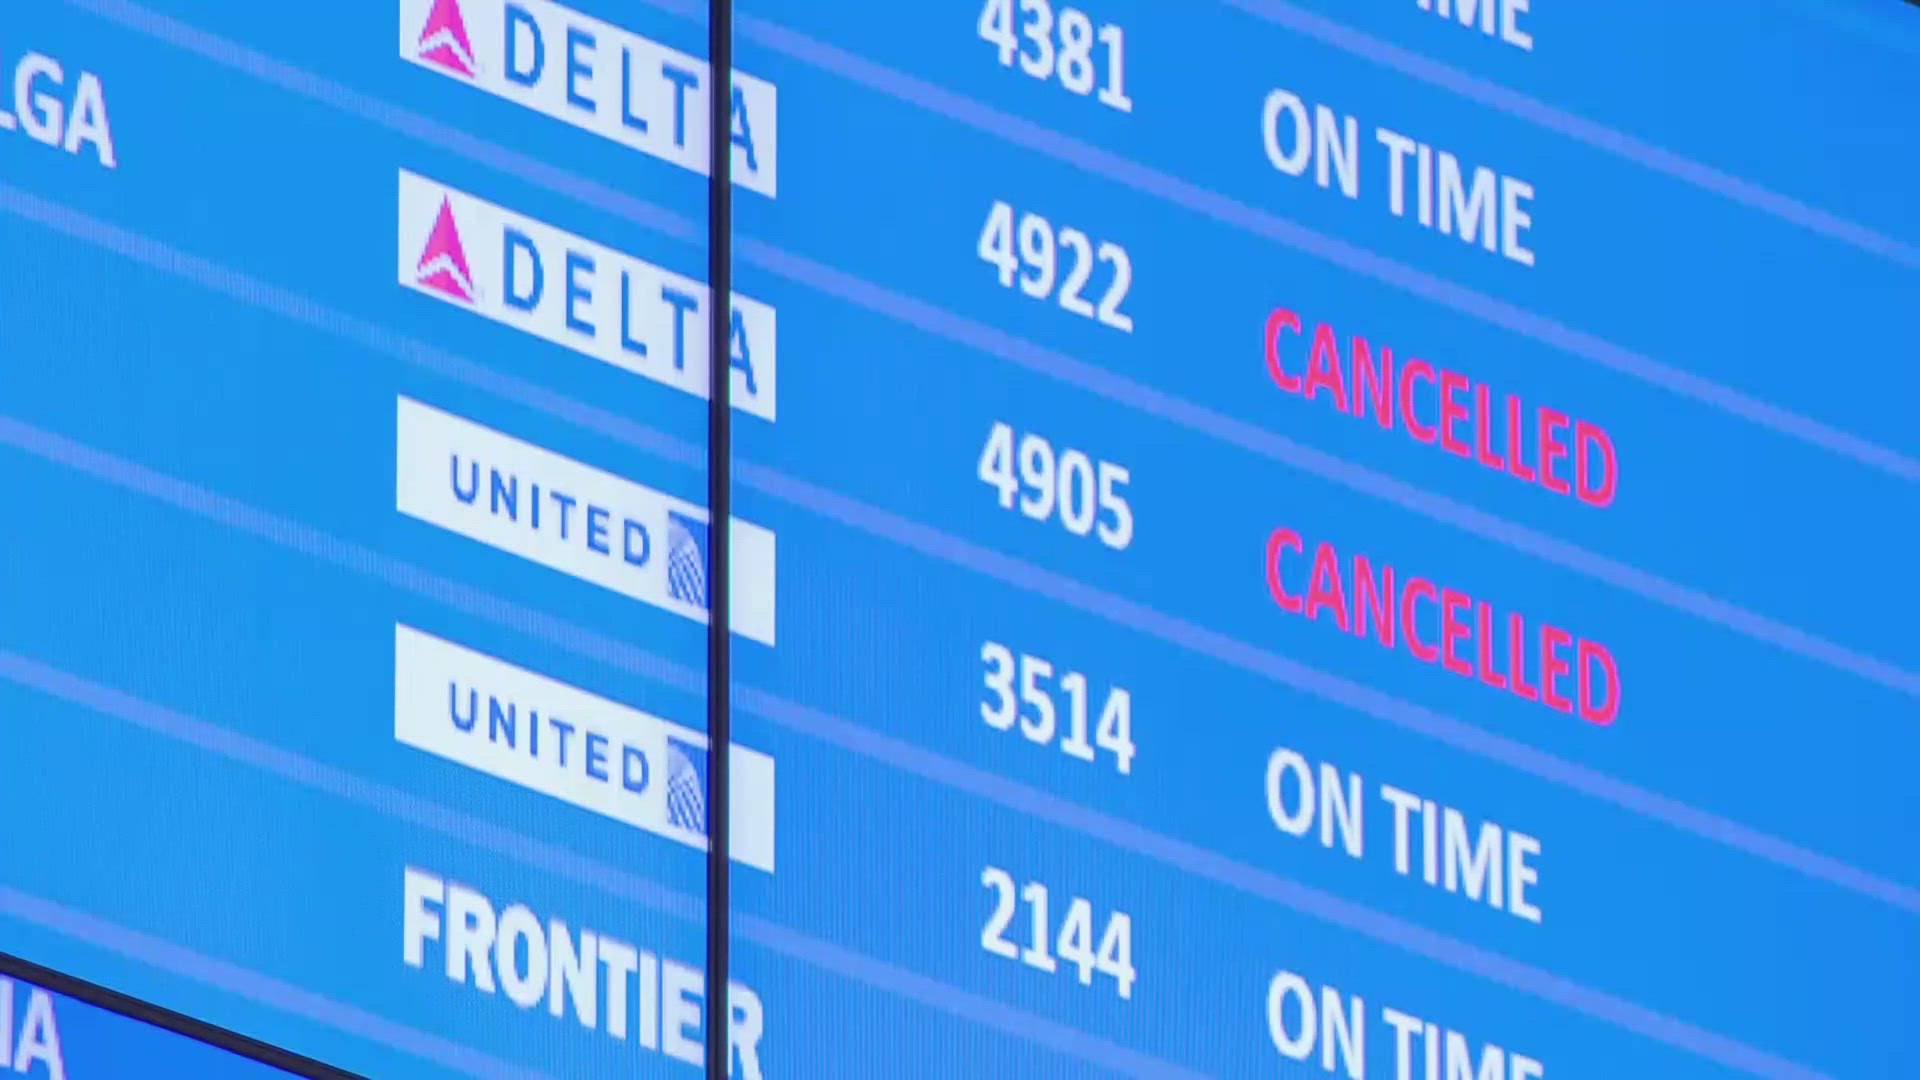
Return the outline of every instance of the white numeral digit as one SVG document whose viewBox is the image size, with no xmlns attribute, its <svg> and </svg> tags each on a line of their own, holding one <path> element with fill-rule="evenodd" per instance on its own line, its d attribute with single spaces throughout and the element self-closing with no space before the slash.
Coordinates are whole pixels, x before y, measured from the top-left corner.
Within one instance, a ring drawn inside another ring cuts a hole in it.
<svg viewBox="0 0 1920 1080">
<path fill-rule="evenodd" d="M 978 36 L 996 46 L 1001 66 L 1011 66 L 1019 44 L 1013 30 L 1014 22 L 1012 0 L 988 0 L 982 10 L 977 26 Z"/>
<path fill-rule="evenodd" d="M 1073 8 L 1062 9 L 1059 17 L 1060 37 L 1058 76 L 1063 86 L 1077 95 L 1085 96 L 1092 90 L 1095 80 L 1091 52 L 1094 41 L 1094 32 L 1091 20 L 1085 13 Z"/>
<path fill-rule="evenodd" d="M 1093 318 L 1097 315 L 1094 305 L 1085 299 L 1081 293 L 1092 274 L 1095 262 L 1091 243 L 1087 235 L 1077 229 L 1065 228 L 1060 231 L 1058 242 L 1071 253 L 1073 262 L 1060 291 L 1059 302 L 1062 308 L 1081 317 Z"/>
<path fill-rule="evenodd" d="M 1088 13 L 1072 7 L 1054 8 L 1050 0 L 1016 0 L 1004 0 L 985 0 L 975 28 L 979 37 L 993 46 L 1001 66 L 1012 67 L 1017 59 L 1019 69 L 1034 80 L 1055 80 L 1076 96 L 1087 97 L 1099 83 L 1098 102 L 1121 112 L 1132 112 L 1132 102 L 1125 92 L 1125 36 L 1118 24 L 1096 25 Z M 1095 42 L 1102 46 L 1100 59 L 1095 57 Z"/>
<path fill-rule="evenodd" d="M 1136 752 L 1131 737 L 1131 694 L 1124 688 L 1116 687 L 1110 692 L 1096 731 L 1095 739 L 1098 746 L 1114 754 L 1118 771 L 1123 774 L 1129 774 L 1132 760 Z"/>
<path fill-rule="evenodd" d="M 1004 202 L 996 202 L 991 209 L 977 244 L 977 253 L 982 260 L 995 267 L 1002 287 L 1013 286 L 1019 263 L 1013 252 L 1014 215 L 1011 206 Z"/>
<path fill-rule="evenodd" d="M 1136 974 L 1131 962 L 1131 920 L 1126 913 L 1116 912 L 1111 916 L 1103 934 L 1096 963 L 1097 970 L 1115 979 L 1117 992 L 1122 999 L 1130 999 Z"/>
<path fill-rule="evenodd" d="M 1078 536 L 1087 536 L 1092 530 L 1096 515 L 1094 466 L 1087 456 L 1079 450 L 1067 450 L 1060 456 L 1058 499 L 1061 520 L 1069 532 Z"/>
<path fill-rule="evenodd" d="M 1018 230 L 1019 252 L 1025 270 L 1031 273 L 1021 273 L 1019 281 L 1021 290 L 1033 298 L 1044 298 L 1052 293 L 1056 280 L 1056 248 L 1053 230 L 1047 221 L 1037 215 L 1029 214 L 1021 218 Z"/>
<path fill-rule="evenodd" d="M 1130 472 L 1127 468 L 1102 461 L 1099 465 L 1099 502 L 1103 513 L 1111 515 L 1111 521 L 1102 520 L 1098 527 L 1098 534 L 1101 541 L 1111 548 L 1122 550 L 1128 546 L 1133 536 L 1134 522 L 1130 505 L 1118 489 L 1130 482 Z M 1004 498 L 1003 505 L 1009 505 Z"/>
<path fill-rule="evenodd" d="M 1038 522 L 1057 517 L 1068 532 L 1076 536 L 1095 535 L 1105 546 L 1123 551 L 1133 539 L 1134 518 L 1122 489 L 1130 480 L 1130 470 L 1110 462 L 1095 460 L 1076 448 L 1058 450 L 1047 438 L 1031 431 L 1016 438 L 1012 426 L 1004 422 L 994 422 L 976 464 L 976 478 L 993 488 L 1002 509 L 1017 508 L 1022 515 Z"/>
<path fill-rule="evenodd" d="M 982 680 L 988 696 L 978 704 L 981 718 L 991 729 L 1009 731 L 1017 724 L 1028 742 L 1044 746 L 1057 741 L 1064 754 L 1086 762 L 1096 762 L 1101 750 L 1112 755 L 1117 772 L 1128 776 L 1136 750 L 1131 738 L 1131 694 L 1124 686 L 1107 688 L 1096 723 L 1091 716 L 1095 700 L 1087 675 L 1077 670 L 1060 673 L 1051 660 L 1028 653 L 1018 653 L 1000 642 L 988 641 L 981 644 Z M 1065 723 L 1063 731 L 1059 719 L 1064 709 Z"/>
<path fill-rule="evenodd" d="M 1132 278 L 1132 268 L 1130 258 L 1124 248 L 1110 242 L 1103 242 L 1099 249 L 1099 260 L 1114 266 L 1114 277 L 1099 306 L 1097 318 L 1100 322 L 1131 334 L 1134 327 L 1132 318 L 1118 310 L 1131 286 Z"/>
<path fill-rule="evenodd" d="M 1030 882 L 1021 890 L 1021 897 L 1029 906 L 1031 929 L 1030 943 L 1022 950 L 1021 960 L 1029 966 L 1048 973 L 1057 971 L 1057 963 L 1049 951 L 1048 924 L 1048 892 L 1045 886 L 1038 882 Z"/>
<path fill-rule="evenodd" d="M 1005 200 L 994 201 L 976 243 L 976 256 L 993 268 L 1002 288 L 1018 287 L 1022 293 L 1037 300 L 1056 295 L 1059 306 L 1070 313 L 1130 333 L 1134 326 L 1132 317 L 1119 311 L 1130 290 L 1133 274 L 1130 256 L 1122 246 L 1109 240 L 1096 243 L 1082 229 L 1056 226 L 1043 216 L 1031 212 L 1019 214 Z M 1112 274 L 1097 307 L 1084 294 L 1097 268 L 1112 266 Z"/>
<path fill-rule="evenodd" d="M 1091 986 L 1096 963 L 1093 936 L 1093 913 L 1091 903 L 1084 899 L 1075 897 L 1069 907 L 1056 943 L 1056 951 L 1059 957 L 1076 965 L 1079 982 L 1083 985 Z"/>
<path fill-rule="evenodd" d="M 981 883 L 994 893 L 993 907 L 980 938 L 984 950 L 992 955 L 1016 961 L 1043 973 L 1057 974 L 1062 959 L 1071 964 L 1079 984 L 1092 987 L 1097 974 L 1113 978 L 1116 995 L 1128 1001 L 1137 977 L 1131 962 L 1131 917 L 1123 911 L 1109 913 L 1096 950 L 1094 943 L 1095 910 L 1091 901 L 1080 896 L 1070 897 L 1057 931 L 1052 924 L 1049 888 L 1041 882 L 1031 881 L 1017 888 L 1014 878 L 1001 868 L 989 866 L 982 872 Z M 1028 906 L 1029 939 L 1023 947 L 1005 936 L 1020 902 Z"/>
<path fill-rule="evenodd" d="M 1023 47 L 1019 57 L 1021 68 L 1032 77 L 1045 79 L 1051 76 L 1055 59 L 1055 52 L 1051 36 L 1054 16 L 1048 0 L 1020 0 L 1020 11 L 1028 17 L 1022 26 L 1023 36 L 1036 47 L 1034 55 L 1030 58 Z"/>
<path fill-rule="evenodd" d="M 1056 502 L 1056 493 L 1054 485 L 1055 459 L 1053 450 L 1049 442 L 1040 436 L 1029 433 L 1020 440 L 1018 464 L 1025 490 L 1019 504 L 1021 512 L 1031 519 L 1043 521 L 1052 515 Z"/>
<path fill-rule="evenodd" d="M 991 430 L 977 465 L 977 478 L 996 489 L 1001 508 L 1012 509 L 1019 486 L 1013 472 L 1013 431 L 1006 423 L 996 423 Z"/>
<path fill-rule="evenodd" d="M 1097 97 L 1101 102 L 1122 112 L 1131 113 L 1133 106 L 1132 100 L 1125 93 L 1124 31 L 1118 24 L 1108 24 L 1100 28 L 1098 36 L 1107 49 L 1107 81 Z"/>
<path fill-rule="evenodd" d="M 1088 684 L 1086 676 L 1078 672 L 1072 672 L 1060 678 L 1060 686 L 1069 698 L 1067 735 L 1061 740 L 1061 749 L 1069 755 L 1090 762 L 1096 759 L 1094 746 L 1088 742 L 1089 727 L 1088 706 Z"/>
<path fill-rule="evenodd" d="M 994 694 L 995 702 L 983 701 L 980 706 L 982 718 L 990 726 L 999 730 L 1006 730 L 1012 727 L 1017 713 L 1017 707 L 1013 689 L 1015 662 L 1012 652 L 1004 646 L 994 642 L 985 642 L 981 650 L 981 658 L 989 667 L 983 678 L 987 689 Z"/>
<path fill-rule="evenodd" d="M 1047 661 L 1036 657 L 1022 656 L 1021 662 L 1020 699 L 1031 711 L 1023 711 L 1020 718 L 1022 732 L 1030 742 L 1045 744 L 1052 741 L 1056 727 L 1056 714 L 1053 700 L 1042 684 L 1042 680 L 1050 678 L 1053 673 L 1052 665 Z"/>
<path fill-rule="evenodd" d="M 990 953 L 1009 958 L 1018 958 L 1019 949 L 1004 937 L 1005 931 L 1015 915 L 1015 882 L 1006 871 L 990 866 L 983 870 L 981 878 L 982 885 L 996 892 L 995 907 L 982 931 L 980 940 L 983 948 Z"/>
</svg>

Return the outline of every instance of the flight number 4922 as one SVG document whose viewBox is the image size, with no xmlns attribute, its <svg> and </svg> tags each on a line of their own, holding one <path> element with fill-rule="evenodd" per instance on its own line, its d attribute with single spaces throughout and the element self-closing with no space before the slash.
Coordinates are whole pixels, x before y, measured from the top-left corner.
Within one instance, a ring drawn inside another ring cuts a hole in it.
<svg viewBox="0 0 1920 1080">
<path fill-rule="evenodd" d="M 1064 311 L 1129 334 L 1134 330 L 1133 317 L 1121 310 L 1133 281 L 1132 261 L 1125 248 L 1111 241 L 1095 241 L 1077 227 L 1057 226 L 1038 213 L 1018 213 L 1006 201 L 993 202 L 975 248 L 980 259 L 994 268 L 1003 289 L 1016 287 L 1030 298 L 1045 301 L 1051 296 Z M 1096 302 L 1085 295 L 1098 265 L 1112 267 Z"/>
</svg>

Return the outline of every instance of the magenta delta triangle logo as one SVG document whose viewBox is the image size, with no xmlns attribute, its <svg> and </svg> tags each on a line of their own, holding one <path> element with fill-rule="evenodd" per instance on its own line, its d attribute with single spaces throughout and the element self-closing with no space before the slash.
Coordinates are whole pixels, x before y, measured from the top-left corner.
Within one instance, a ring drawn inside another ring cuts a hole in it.
<svg viewBox="0 0 1920 1080">
<path fill-rule="evenodd" d="M 450 198 L 444 197 L 416 269 L 416 282 L 421 287 L 462 303 L 472 304 L 475 298 L 472 275 L 452 210 Z"/>
<path fill-rule="evenodd" d="M 476 73 L 475 59 L 459 0 L 435 0 L 416 47 L 419 60 L 462 78 L 473 79 Z"/>
</svg>

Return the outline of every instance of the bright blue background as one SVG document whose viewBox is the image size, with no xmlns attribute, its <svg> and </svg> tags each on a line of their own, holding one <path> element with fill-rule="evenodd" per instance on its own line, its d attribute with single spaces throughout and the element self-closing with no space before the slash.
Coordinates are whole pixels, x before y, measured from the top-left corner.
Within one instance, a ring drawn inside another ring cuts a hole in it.
<svg viewBox="0 0 1920 1080">
<path fill-rule="evenodd" d="M 1424 929 L 1835 1077 L 1914 1073 L 1915 910 L 1810 876 L 1261 674 L 1277 657 L 1622 781 L 1905 887 L 1920 885 L 1907 763 L 1920 748 L 1913 694 L 1731 630 L 1218 438 L 1239 422 L 1723 600 L 1908 671 L 1915 666 L 1912 484 L 928 109 L 945 92 L 1512 304 L 1911 456 L 1913 270 L 1346 53 L 1221 1 L 1087 0 L 1089 15 L 1126 27 L 1130 115 L 999 65 L 968 0 L 877 13 L 867 5 L 741 0 L 736 66 L 779 87 L 779 198 L 737 193 L 736 288 L 779 311 L 780 420 L 736 417 L 736 512 L 779 536 L 779 645 L 736 644 L 736 739 L 778 761 L 778 872 L 736 871 L 734 974 L 766 1003 L 768 1076 L 1102 1075 L 1179 1068 L 1217 1077 L 1279 1074 L 1264 1015 L 1267 982 L 1284 967 L 1368 1001 L 1371 1076 L 1392 1070 L 1386 1004 L 1535 1056 L 1553 1077 L 1740 1075 L 1738 1070 L 1409 948 Z M 0 184 L 54 205 L 55 229 L 0 199 L 0 417 L 178 480 L 115 482 L 0 441 L 7 505 L 0 649 L 313 762 L 270 771 L 2 677 L 1 885 L 547 1075 L 691 1075 L 692 1069 L 404 966 L 396 953 L 400 869 L 412 864 L 694 964 L 700 958 L 700 856 L 392 742 L 391 624 L 403 622 L 699 728 L 702 628 L 397 515 L 391 508 L 393 398 L 401 393 L 688 499 L 702 500 L 703 403 L 401 289 L 393 280 L 394 174 L 404 167 L 693 277 L 704 276 L 704 180 L 402 62 L 390 3 L 367 0 L 297 20 L 272 5 L 36 0 L 8 16 L 0 60 L 33 47 L 104 79 L 122 165 L 113 172 L 0 133 Z M 1525 54 L 1392 0 L 1288 4 L 1913 244 L 1920 27 L 1897 4 L 1537 5 Z M 1278 611 L 1265 593 L 1263 545 L 1281 524 L 1610 646 L 1628 699 L 1606 731 Z M 1619 501 L 1596 511 L 1275 389 L 1259 341 L 1274 306 L 1606 427 L 1623 462 Z M 0 906 L 0 948 L 370 1075 L 429 1075 L 434 1065 L 395 1044 Z M 1384 781 L 1542 839 L 1537 927 L 1393 873 Z M 1411 134 L 1534 183 L 1531 271 L 1390 216 L 1374 124 Z M 980 642 L 991 639 L 1132 692 L 1138 757 L 1127 777 L 982 724 Z M 973 466 L 996 419 L 1129 467 L 1137 536 L 1124 553 L 1000 509 Z M 982 952 L 987 864 L 1094 905 L 1131 914 L 1137 983 L 1131 1001 Z M 1126 246 L 1135 270 L 1126 335 L 1001 287 L 973 247 L 994 199 Z M 1281 746 L 1365 777 L 1368 851 L 1362 861 L 1276 831 L 1265 810 L 1264 767 Z M 1260 147 L 1259 103 L 1276 86 L 1361 118 L 1361 199 L 1275 173 Z M 954 338 L 1000 331 L 1213 413 L 1212 432 L 1137 410 Z M 392 120 L 397 108 L 664 209 L 682 225 L 664 232 Z M 1193 871 L 1225 861 L 1417 928 L 1369 934 Z M 572 4 L 689 53 L 705 51 L 697 3 Z M 234 68 L 241 48 L 367 96 L 309 95 Z M 630 422 L 583 424 L 488 380 L 500 373 Z M 450 808 L 455 826 L 424 828 L 406 798 Z M 183 20 L 156 36 L 95 9 Z M 876 63 L 929 85 L 885 94 Z"/>
<path fill-rule="evenodd" d="M 52 1002 L 66 1076 L 72 1080 L 116 1080 L 120 1078 L 193 1076 L 214 1080 L 285 1077 L 286 1072 L 54 991 L 44 991 Z M 15 1036 L 26 1014 L 28 995 L 39 988 L 15 978 Z M 47 1065 L 37 1063 L 26 1073 L 30 1077 L 46 1078 Z"/>
</svg>

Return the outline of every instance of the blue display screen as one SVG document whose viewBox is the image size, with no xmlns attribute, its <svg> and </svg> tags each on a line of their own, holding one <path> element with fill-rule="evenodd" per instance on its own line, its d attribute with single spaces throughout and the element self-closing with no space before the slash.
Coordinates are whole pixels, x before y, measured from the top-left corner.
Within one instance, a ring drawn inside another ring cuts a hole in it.
<svg viewBox="0 0 1920 1080">
<path fill-rule="evenodd" d="M 1865 0 L 1577 6 L 1538 0 L 966 0 L 910 4 L 732 2 L 727 340 L 711 332 L 709 8 L 696 0 L 357 0 L 318 11 L 189 0 L 24 0 L 0 15 L 0 950 L 365 1076 L 697 1076 L 714 1039 L 736 1077 L 1275 1076 L 1465 1080 L 1601 1077 L 1898 1077 L 1920 1072 L 1907 1017 L 1920 995 L 1920 805 L 1905 780 L 1920 743 L 1914 317 L 1920 306 L 1920 22 L 1910 6 Z M 708 850 L 725 819 L 727 1007 L 708 1011 Z M 730 642 L 726 748 L 710 739 L 709 628 L 720 595 Z M 721 362 L 733 419 L 716 457 L 707 400 Z M 709 805 L 724 749 L 726 814 Z"/>
<path fill-rule="evenodd" d="M 0 1075 L 24 1076 L 44 1080 L 111 1080 L 140 1077 L 194 1077 L 209 1080 L 271 1080 L 292 1074 L 28 981 L 0 976 L 0 1043 L 5 1045 Z"/>
</svg>

